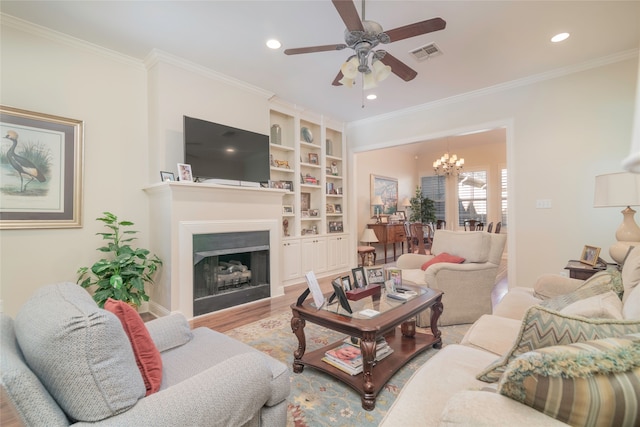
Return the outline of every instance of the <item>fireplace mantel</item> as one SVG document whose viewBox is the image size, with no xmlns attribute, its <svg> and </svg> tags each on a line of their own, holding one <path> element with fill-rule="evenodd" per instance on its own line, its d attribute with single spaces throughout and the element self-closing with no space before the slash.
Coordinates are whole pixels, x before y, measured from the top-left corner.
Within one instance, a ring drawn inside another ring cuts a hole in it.
<svg viewBox="0 0 640 427">
<path fill-rule="evenodd" d="M 268 230 L 270 234 L 270 249 L 271 297 L 282 295 L 284 292 L 280 275 L 281 255 L 281 229 L 282 197 L 288 191 L 277 189 L 227 186 L 223 185 L 186 182 L 163 182 L 144 188 L 150 199 L 150 250 L 158 255 L 164 262 L 156 279 L 156 283 L 150 290 L 150 310 L 160 315 L 165 315 L 174 312 L 181 312 L 189 319 L 193 318 L 193 288 L 192 239 L 193 234 L 217 233 L 222 232 Z"/>
</svg>

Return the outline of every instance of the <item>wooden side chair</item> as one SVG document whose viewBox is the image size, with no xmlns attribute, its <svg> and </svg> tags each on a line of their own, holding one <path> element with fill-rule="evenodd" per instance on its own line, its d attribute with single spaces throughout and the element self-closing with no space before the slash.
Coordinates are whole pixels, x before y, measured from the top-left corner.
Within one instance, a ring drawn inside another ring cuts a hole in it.
<svg viewBox="0 0 640 427">
<path fill-rule="evenodd" d="M 500 234 L 502 223 L 503 222 L 498 222 L 496 226 L 495 234 L 496 232 L 496 234 Z"/>
<path fill-rule="evenodd" d="M 493 229 L 493 222 L 490 222 L 487 227 L 487 231 L 488 233 L 492 233 Z"/>
</svg>

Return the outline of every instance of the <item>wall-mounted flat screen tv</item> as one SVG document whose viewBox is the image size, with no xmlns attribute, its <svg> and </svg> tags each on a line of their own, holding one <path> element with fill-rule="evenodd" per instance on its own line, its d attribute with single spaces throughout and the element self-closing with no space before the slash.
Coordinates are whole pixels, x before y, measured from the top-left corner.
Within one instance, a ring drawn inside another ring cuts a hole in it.
<svg viewBox="0 0 640 427">
<path fill-rule="evenodd" d="M 199 180 L 211 180 L 230 181 L 231 184 L 252 183 L 267 182 L 270 178 L 269 143 L 269 136 L 200 119 L 184 116 L 184 143 L 185 163 L 191 165 L 193 177 Z"/>
</svg>

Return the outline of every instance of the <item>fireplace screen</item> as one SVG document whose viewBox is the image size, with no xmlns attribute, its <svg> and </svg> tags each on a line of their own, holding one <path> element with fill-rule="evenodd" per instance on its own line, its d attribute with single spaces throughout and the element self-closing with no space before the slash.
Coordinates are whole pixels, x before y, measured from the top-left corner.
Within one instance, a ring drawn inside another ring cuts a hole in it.
<svg viewBox="0 0 640 427">
<path fill-rule="evenodd" d="M 269 250 L 269 231 L 253 231 L 251 232 L 240 232 L 205 234 L 193 235 L 194 315 L 199 315 L 242 304 L 264 298 L 270 297 Z"/>
</svg>

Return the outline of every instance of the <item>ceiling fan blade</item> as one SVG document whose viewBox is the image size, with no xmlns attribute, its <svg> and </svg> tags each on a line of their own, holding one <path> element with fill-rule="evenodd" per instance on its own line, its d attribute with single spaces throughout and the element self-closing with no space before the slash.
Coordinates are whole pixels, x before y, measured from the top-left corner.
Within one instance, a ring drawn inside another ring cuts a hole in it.
<svg viewBox="0 0 640 427">
<path fill-rule="evenodd" d="M 284 50 L 284 54 L 291 55 L 309 53 L 328 51 L 341 50 L 348 46 L 344 44 L 333 44 L 331 45 L 326 45 L 298 48 L 288 49 Z"/>
<path fill-rule="evenodd" d="M 340 70 L 337 75 L 333 81 L 332 84 L 334 86 L 340 86 L 343 84 L 339 81 L 343 78 L 343 74 Z"/>
<path fill-rule="evenodd" d="M 364 31 L 364 27 L 356 9 L 355 5 L 352 0 L 331 0 L 346 26 L 349 31 Z"/>
<path fill-rule="evenodd" d="M 381 60 L 382 63 L 391 67 L 391 71 L 403 80 L 408 81 L 413 80 L 417 76 L 417 72 L 387 52 Z"/>
<path fill-rule="evenodd" d="M 391 42 L 397 41 L 416 36 L 444 29 L 446 26 L 446 22 L 439 17 L 392 29 L 384 32 L 389 36 Z"/>
</svg>

